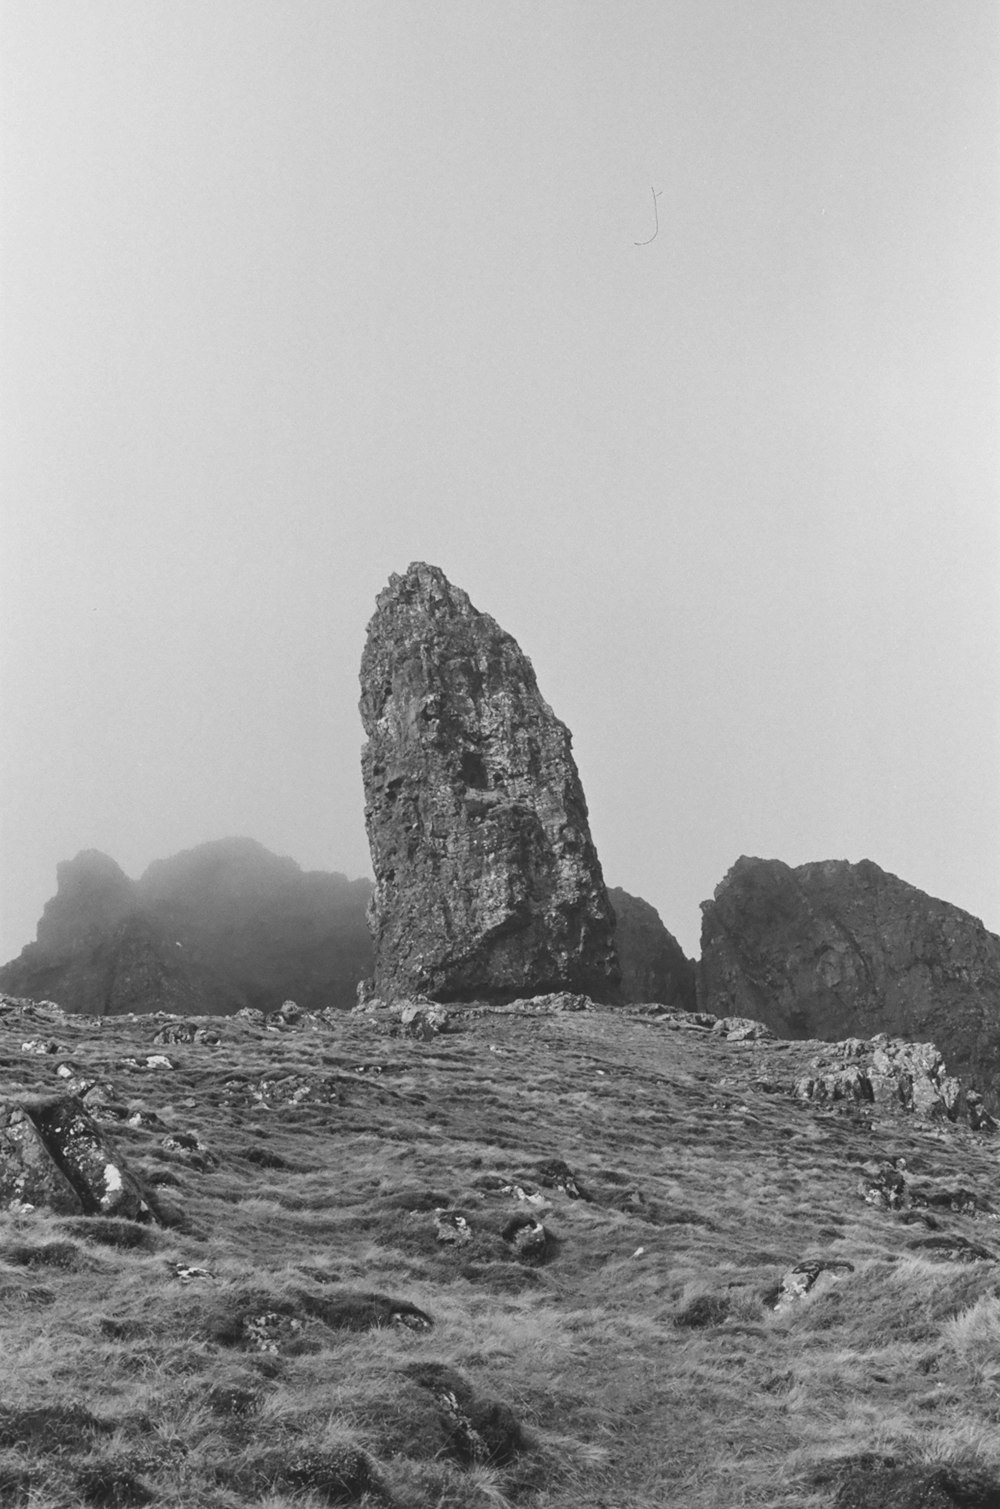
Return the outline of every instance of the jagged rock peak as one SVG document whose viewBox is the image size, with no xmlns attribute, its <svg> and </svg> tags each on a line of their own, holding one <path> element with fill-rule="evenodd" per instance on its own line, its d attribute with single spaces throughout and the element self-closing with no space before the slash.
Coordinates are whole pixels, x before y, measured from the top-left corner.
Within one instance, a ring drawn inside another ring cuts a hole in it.
<svg viewBox="0 0 1000 1509">
<path fill-rule="evenodd" d="M 303 871 L 293 859 L 276 856 L 248 837 L 215 840 L 151 864 L 138 882 L 131 881 L 111 858 L 91 850 L 58 867 L 58 892 L 46 905 L 36 941 L 0 969 L 0 988 L 17 995 L 49 997 L 73 1011 L 105 1015 L 154 1011 L 228 1013 L 247 1007 L 271 1007 L 292 996 L 309 1009 L 354 1004 L 357 983 L 370 969 L 370 947 L 364 915 L 371 885 L 333 873 Z"/>
<path fill-rule="evenodd" d="M 118 924 L 136 905 L 135 884 L 111 857 L 95 849 L 80 851 L 73 859 L 57 864 L 57 893 L 46 904 L 36 932 L 39 944 L 55 956 L 64 956 L 79 949 L 84 943 Z"/>
<path fill-rule="evenodd" d="M 693 1011 L 696 1003 L 695 964 L 686 957 L 680 945 L 663 923 L 657 910 L 643 899 L 615 886 L 608 893 L 616 918 L 616 945 L 622 972 L 622 998 L 629 1003 L 651 1002 Z"/>
<path fill-rule="evenodd" d="M 360 710 L 368 740 L 362 758 L 368 833 L 376 881 L 369 916 L 375 955 L 373 992 L 386 999 L 421 994 L 440 1000 L 473 999 L 501 1000 L 570 989 L 607 1001 L 617 998 L 620 974 L 614 943 L 614 917 L 589 829 L 586 803 L 571 749 L 571 736 L 540 695 L 533 669 L 517 643 L 435 567 L 417 562 L 378 595 L 362 658 Z"/>
<path fill-rule="evenodd" d="M 780 861 L 741 856 L 703 907 L 699 1005 L 710 1012 L 758 1017 L 784 1037 L 870 1037 L 881 1031 L 912 1039 L 932 1038 L 944 1048 L 955 1073 L 984 1088 L 1000 1082 L 1000 939 L 971 914 L 924 893 L 869 861 L 828 860 L 791 867 Z"/>
</svg>

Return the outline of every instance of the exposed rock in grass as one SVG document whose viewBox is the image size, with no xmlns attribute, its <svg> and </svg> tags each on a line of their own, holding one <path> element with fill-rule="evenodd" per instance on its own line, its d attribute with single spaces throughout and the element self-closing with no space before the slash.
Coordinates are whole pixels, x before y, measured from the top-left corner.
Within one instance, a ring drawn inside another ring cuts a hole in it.
<svg viewBox="0 0 1000 1509">
<path fill-rule="evenodd" d="M 854 1038 L 830 1046 L 829 1052 L 813 1059 L 810 1073 L 798 1079 L 793 1090 L 798 1098 L 816 1101 L 851 1101 L 910 1112 L 924 1118 L 956 1120 L 964 1107 L 959 1080 L 947 1074 L 943 1057 L 933 1043 L 912 1043 L 879 1035 L 867 1042 Z M 976 1126 L 986 1130 L 988 1119 L 983 1112 L 976 1111 Z"/>
<path fill-rule="evenodd" d="M 404 1369 L 404 1373 L 432 1395 L 439 1412 L 439 1420 L 444 1429 L 447 1453 L 466 1465 L 480 1463 L 492 1466 L 502 1466 L 510 1462 L 526 1445 L 524 1430 L 511 1409 L 500 1401 L 481 1396 L 464 1376 L 446 1365 L 431 1362 L 413 1364 Z"/>
<path fill-rule="evenodd" d="M 140 1220 L 152 1219 L 151 1209 L 134 1177 L 78 1099 L 68 1095 L 0 1106 L 0 1190 L 6 1208 L 42 1205 L 61 1213 L 105 1214 Z"/>
<path fill-rule="evenodd" d="M 166 1023 L 153 1037 L 153 1044 L 159 1046 L 168 1046 L 178 1044 L 200 1044 L 208 1046 L 217 1044 L 220 1040 L 218 1032 L 203 1025 L 198 1025 L 197 1020 L 178 1018 Z"/>
<path fill-rule="evenodd" d="M 173 1132 L 163 1139 L 161 1145 L 165 1151 L 175 1154 L 190 1167 L 201 1172 L 213 1171 L 218 1168 L 218 1160 L 200 1140 L 197 1134 L 192 1132 Z"/>
<path fill-rule="evenodd" d="M 551 1255 L 555 1246 L 554 1240 L 544 1224 L 534 1216 L 526 1214 L 518 1214 L 509 1220 L 504 1226 L 501 1233 L 503 1240 L 513 1248 L 520 1260 L 532 1262 L 541 1262 Z"/>
<path fill-rule="evenodd" d="M 907 1184 L 904 1175 L 905 1159 L 894 1159 L 865 1165 L 866 1178 L 859 1181 L 858 1192 L 867 1203 L 883 1209 L 897 1210 L 902 1208 L 906 1196 Z"/>
<path fill-rule="evenodd" d="M 74 1186 L 53 1160 L 36 1126 L 24 1106 L 15 1104 L 0 1105 L 0 1206 L 7 1210 L 43 1207 L 61 1214 L 83 1212 L 83 1203 Z"/>
<path fill-rule="evenodd" d="M 555 1189 L 573 1199 L 589 1201 L 591 1197 L 581 1186 L 574 1172 L 565 1161 L 553 1157 L 533 1166 L 533 1173 L 540 1183 L 547 1188 Z"/>
<path fill-rule="evenodd" d="M 391 1000 L 423 993 L 437 1000 L 505 1000 L 552 990 L 579 990 L 604 1000 L 617 995 L 621 975 L 614 945 L 614 918 L 589 830 L 587 808 L 566 730 L 542 699 L 530 664 L 513 639 L 432 566 L 415 563 L 380 594 L 363 653 L 361 715 L 368 741 L 362 759 L 368 832 L 376 883 L 369 914 L 374 950 L 373 993 Z"/>
<path fill-rule="evenodd" d="M 457 1247 L 467 1246 L 472 1240 L 472 1230 L 466 1216 L 461 1211 L 439 1210 L 435 1212 L 435 1232 L 438 1242 Z"/>
<path fill-rule="evenodd" d="M 405 1035 L 421 1040 L 431 1040 L 448 1028 L 448 1012 L 442 1005 L 411 1001 L 404 1004 L 400 1012 L 400 1025 Z"/>
<path fill-rule="evenodd" d="M 907 1244 L 909 1249 L 930 1258 L 959 1263 L 998 1262 L 997 1254 L 982 1246 L 974 1243 L 960 1234 L 954 1233 L 915 1239 Z"/>
<path fill-rule="evenodd" d="M 854 1271 L 854 1265 L 846 1260 L 807 1260 L 798 1264 L 783 1276 L 774 1308 L 779 1311 L 787 1309 L 797 1300 L 813 1290 L 821 1278 L 835 1279 Z"/>
<path fill-rule="evenodd" d="M 775 1036 L 762 1022 L 750 1018 L 738 1016 L 717 1017 L 710 1028 L 713 1034 L 724 1037 L 729 1042 L 757 1041 Z"/>
</svg>

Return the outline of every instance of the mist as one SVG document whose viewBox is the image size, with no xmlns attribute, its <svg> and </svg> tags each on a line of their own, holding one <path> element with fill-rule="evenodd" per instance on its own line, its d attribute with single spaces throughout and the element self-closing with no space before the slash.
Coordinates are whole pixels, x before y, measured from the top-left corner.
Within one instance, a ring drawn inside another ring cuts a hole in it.
<svg viewBox="0 0 1000 1509">
<path fill-rule="evenodd" d="M 796 0 L 441 4 L 155 0 L 39 0 L 2 9 L 2 545 L 2 960 L 31 940 L 61 859 L 97 847 L 137 877 L 151 861 L 215 837 L 244 833 L 307 868 L 369 874 L 359 761 L 358 664 L 377 591 L 412 560 L 432 561 L 519 640 L 555 713 L 569 725 L 606 881 L 647 898 L 690 954 L 698 953 L 699 906 L 742 852 L 788 861 L 863 857 L 1000 928 L 1000 520 L 998 482 L 998 31 L 994 4 Z"/>
</svg>

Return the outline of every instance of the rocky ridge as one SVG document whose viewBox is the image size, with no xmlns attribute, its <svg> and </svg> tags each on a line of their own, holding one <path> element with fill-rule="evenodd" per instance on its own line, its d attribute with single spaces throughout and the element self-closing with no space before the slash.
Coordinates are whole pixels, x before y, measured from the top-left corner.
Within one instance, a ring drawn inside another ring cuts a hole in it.
<svg viewBox="0 0 1000 1509">
<path fill-rule="evenodd" d="M 825 861 L 792 868 L 779 861 L 741 857 L 703 907 L 702 950 L 698 973 L 698 1005 L 714 1013 L 758 1017 L 782 1037 L 870 1038 L 880 1033 L 936 1041 L 946 1052 L 951 1070 L 968 1086 L 984 1092 L 992 1109 L 999 1109 L 996 1085 L 1000 1080 L 1000 939 L 969 913 L 927 895 L 870 862 Z"/>
<path fill-rule="evenodd" d="M 356 983 L 369 967 L 370 947 L 364 917 L 371 886 L 365 881 L 349 881 L 342 875 L 304 872 L 291 860 L 277 857 L 250 839 L 227 839 L 206 844 L 151 865 L 138 881 L 131 881 L 113 860 L 97 851 L 86 851 L 58 866 L 57 893 L 47 904 L 38 926 L 37 939 L 0 970 L 0 989 L 19 995 L 51 998 L 75 1010 L 107 1015 L 139 1010 L 221 1014 L 277 1002 L 293 994 L 304 1006 L 353 1005 Z"/>
<path fill-rule="evenodd" d="M 558 990 L 581 991 L 605 1001 L 619 998 L 620 970 L 614 944 L 614 918 L 589 829 L 587 809 L 567 730 L 543 700 L 530 662 L 513 639 L 435 567 L 415 562 L 380 593 L 362 657 L 360 709 L 367 740 L 362 757 L 367 826 L 375 880 L 370 916 L 374 956 L 372 992 L 388 999 L 422 993 L 442 1001 L 483 997 L 497 1000 Z"/>
</svg>

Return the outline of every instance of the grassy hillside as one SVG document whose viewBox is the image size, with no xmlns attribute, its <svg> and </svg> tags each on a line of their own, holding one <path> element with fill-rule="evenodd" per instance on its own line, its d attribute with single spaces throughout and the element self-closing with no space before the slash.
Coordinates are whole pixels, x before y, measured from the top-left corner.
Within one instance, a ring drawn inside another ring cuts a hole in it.
<svg viewBox="0 0 1000 1509">
<path fill-rule="evenodd" d="M 389 1012 L 307 1018 L 286 1026 L 239 1018 L 174 1021 L 217 1040 L 153 1044 L 165 1017 L 86 1018 L 8 1002 L 0 1013 L 0 1095 L 16 1099 L 83 1079 L 97 1082 L 87 1104 L 158 1204 L 159 1225 L 23 1211 L 0 1216 L 0 1282 L 4 1366 L 0 1375 L 0 1503 L 42 1509 L 151 1503 L 174 1509 L 393 1504 L 402 1508 L 624 1509 L 989 1504 L 1000 1462 L 1000 1232 L 992 1211 L 996 1145 L 980 1132 L 852 1106 L 799 1103 L 790 1088 L 825 1044 L 723 1041 L 683 1015 L 624 1010 L 452 1009 L 448 1032 L 426 1041 L 403 1036 Z M 877 1208 L 858 1192 L 886 1160 L 904 1159 L 902 1209 Z M 809 1293 L 777 1304 L 783 1275 L 809 1258 L 830 1264 Z M 922 1499 L 892 1496 L 909 1482 L 930 1485 Z"/>
</svg>

